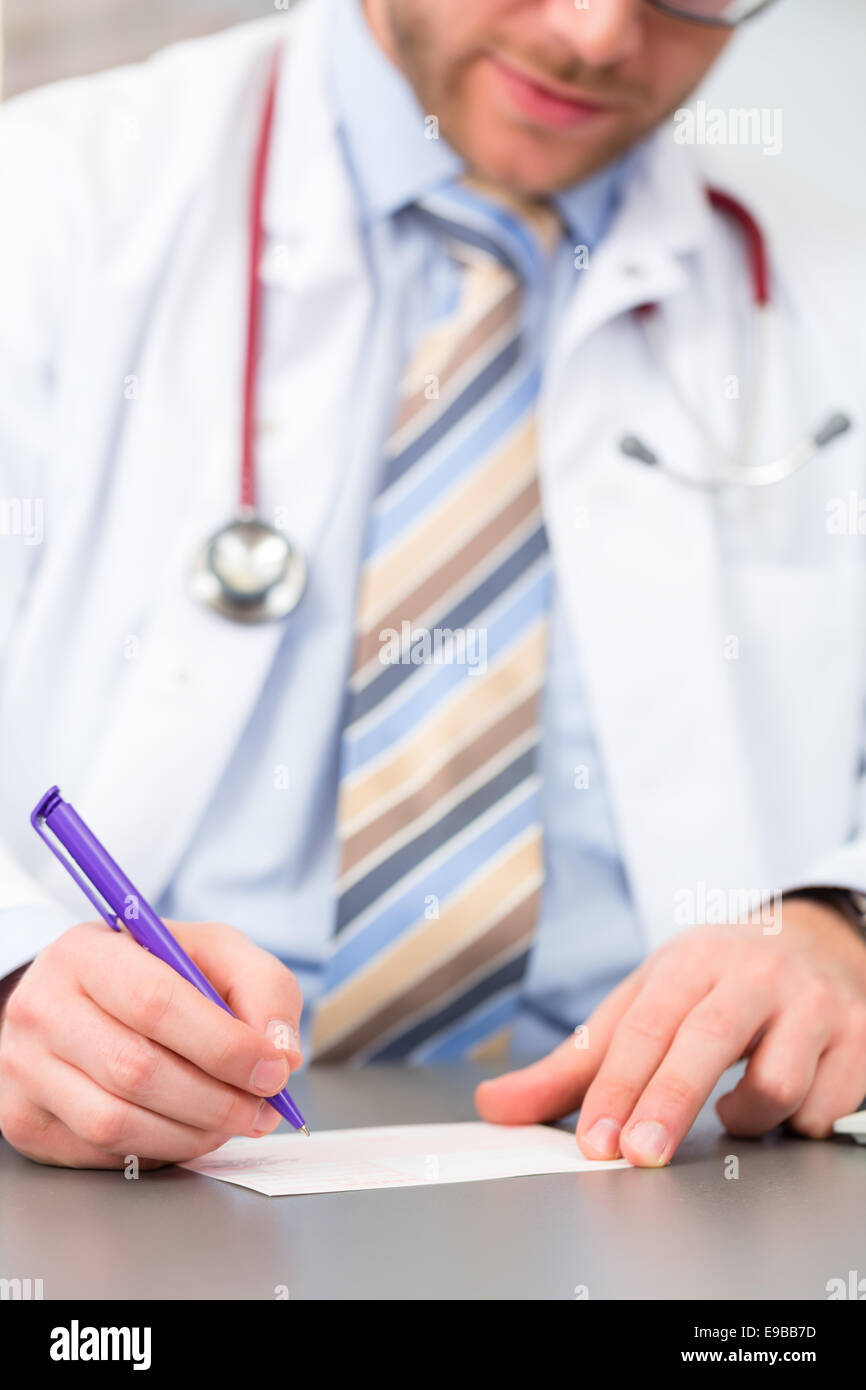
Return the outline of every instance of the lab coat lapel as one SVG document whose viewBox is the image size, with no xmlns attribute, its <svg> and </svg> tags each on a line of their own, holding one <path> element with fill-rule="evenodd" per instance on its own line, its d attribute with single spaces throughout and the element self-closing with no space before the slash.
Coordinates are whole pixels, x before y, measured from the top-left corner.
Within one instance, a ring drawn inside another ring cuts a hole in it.
<svg viewBox="0 0 866 1390">
<path fill-rule="evenodd" d="M 176 281 L 174 312 L 164 313 L 149 350 L 154 373 L 179 354 L 166 349 L 180 323 L 190 322 L 190 371 L 184 390 L 164 380 L 164 389 L 184 404 L 178 415 L 177 467 L 186 464 L 206 431 L 210 444 L 167 555 L 161 597 L 142 637 L 140 658 L 126 670 L 98 753 L 76 803 L 95 826 L 105 827 L 117 859 L 134 864 L 143 890 L 156 897 L 168 880 L 204 813 L 258 697 L 277 648 L 292 622 L 239 626 L 200 608 L 187 596 L 186 581 L 191 559 L 205 536 L 225 522 L 238 485 L 239 393 L 225 387 L 241 380 L 241 331 L 246 307 L 245 200 L 223 189 L 219 207 L 203 212 L 198 239 Z M 291 255 L 290 275 L 280 277 L 281 257 L 267 256 L 262 268 L 270 307 L 274 296 L 286 297 L 275 309 L 293 314 L 304 349 L 304 374 L 322 381 L 348 380 L 347 366 L 360 354 L 369 296 L 360 248 L 353 234 L 351 192 L 339 154 L 331 109 L 323 88 L 326 7 L 310 7 L 295 21 L 280 83 L 265 219 L 271 238 L 284 236 Z M 342 438 L 332 398 L 321 389 L 293 395 L 291 420 L 275 422 L 287 445 L 281 463 L 280 496 L 292 499 L 291 538 L 310 556 L 326 518 L 339 475 Z M 269 56 L 266 50 L 252 80 L 247 112 L 251 135 L 255 131 Z M 148 467 L 147 429 L 129 440 L 130 467 Z M 163 786 L 182 786 L 180 801 L 159 811 Z M 233 230 L 228 223 L 231 207 L 240 205 Z M 233 175 L 244 178 L 242 158 Z"/>
<path fill-rule="evenodd" d="M 725 426 L 709 399 L 723 363 L 735 362 L 742 332 L 726 316 L 702 326 L 700 292 L 688 277 L 683 257 L 704 253 L 719 230 L 708 225 L 700 188 L 657 146 L 641 180 L 597 257 L 551 360 L 542 413 L 542 456 L 549 525 L 563 599 L 573 627 L 630 886 L 650 949 L 686 925 L 689 901 L 700 915 L 701 889 L 761 888 L 761 858 L 732 673 L 737 637 L 726 630 L 712 501 L 621 455 L 618 441 L 628 432 L 645 435 L 674 458 L 696 457 L 695 435 L 647 360 L 645 344 L 629 308 L 650 301 L 671 312 L 666 335 L 678 345 L 672 365 L 719 430 Z"/>
</svg>

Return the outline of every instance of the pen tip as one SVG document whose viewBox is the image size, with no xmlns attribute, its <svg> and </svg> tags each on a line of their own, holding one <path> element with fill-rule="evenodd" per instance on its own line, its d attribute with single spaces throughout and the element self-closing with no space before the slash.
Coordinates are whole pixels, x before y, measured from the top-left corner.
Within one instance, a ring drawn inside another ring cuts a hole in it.
<svg viewBox="0 0 866 1390">
<path fill-rule="evenodd" d="M 301 1127 L 301 1132 L 307 1136 L 307 1137 L 311 1137 L 309 1129 L 305 1123 Z"/>
</svg>

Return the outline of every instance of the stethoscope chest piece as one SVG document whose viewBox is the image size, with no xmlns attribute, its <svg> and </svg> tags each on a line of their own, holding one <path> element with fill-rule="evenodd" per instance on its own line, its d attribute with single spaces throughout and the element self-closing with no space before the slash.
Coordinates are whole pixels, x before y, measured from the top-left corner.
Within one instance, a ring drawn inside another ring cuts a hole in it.
<svg viewBox="0 0 866 1390">
<path fill-rule="evenodd" d="M 196 558 L 191 575 L 190 588 L 194 597 L 224 616 L 238 622 L 253 623 L 283 619 L 295 609 L 305 589 L 307 574 L 304 558 L 282 533 L 254 516 L 241 516 L 212 535 L 203 545 Z"/>
</svg>

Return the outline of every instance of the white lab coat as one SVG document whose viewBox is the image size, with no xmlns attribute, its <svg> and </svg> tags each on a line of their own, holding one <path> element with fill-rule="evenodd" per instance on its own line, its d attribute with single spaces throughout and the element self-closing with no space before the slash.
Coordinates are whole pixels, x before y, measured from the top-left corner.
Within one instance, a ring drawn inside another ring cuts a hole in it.
<svg viewBox="0 0 866 1390">
<path fill-rule="evenodd" d="M 266 447 L 280 450 L 293 536 L 313 565 L 345 461 L 341 403 L 363 344 L 372 295 L 322 72 L 328 12 L 317 4 L 168 51 L 149 64 L 46 90 L 10 104 L 0 122 L 0 499 L 44 499 L 47 542 L 40 547 L 0 534 L 0 908 L 52 901 L 86 917 L 81 895 L 30 830 L 28 810 L 55 779 L 149 895 L 159 895 L 189 843 L 258 696 L 281 635 L 281 626 L 235 627 L 187 598 L 186 570 L 203 537 L 226 520 L 236 498 L 246 254 L 246 187 L 268 61 L 276 41 L 287 38 L 267 199 L 266 227 L 288 249 L 262 269 L 298 344 L 291 393 L 261 382 L 271 430 Z M 747 379 L 752 305 L 739 235 L 706 205 L 695 160 L 664 129 L 654 140 L 612 231 L 593 256 L 546 366 L 540 409 L 540 462 L 550 539 L 607 773 L 628 880 L 650 950 L 681 927 L 682 894 L 831 883 L 866 889 L 863 780 L 866 592 L 862 537 L 827 532 L 827 504 L 865 493 L 862 232 L 813 202 L 749 195 L 772 245 L 776 307 L 770 342 L 771 375 L 756 447 L 761 460 L 783 451 L 836 407 L 849 411 L 856 427 L 794 480 L 759 495 L 739 493 L 719 503 L 621 455 L 618 440 L 632 430 L 675 462 L 709 469 L 710 459 L 647 353 L 632 307 L 658 301 L 673 371 L 718 438 L 734 444 L 730 377 Z M 0 973 L 27 958 L 25 947 L 0 944 Z"/>
</svg>

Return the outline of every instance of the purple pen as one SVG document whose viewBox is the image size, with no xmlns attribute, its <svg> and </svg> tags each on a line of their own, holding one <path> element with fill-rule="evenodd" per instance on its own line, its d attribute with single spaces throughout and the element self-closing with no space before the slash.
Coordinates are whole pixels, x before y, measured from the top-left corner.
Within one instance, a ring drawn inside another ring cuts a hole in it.
<svg viewBox="0 0 866 1390">
<path fill-rule="evenodd" d="M 32 826 L 64 866 L 111 928 L 119 932 L 123 925 L 139 945 L 171 967 L 207 998 L 234 1017 L 224 1001 L 70 804 L 63 800 L 55 785 L 42 797 L 31 815 Z M 286 1089 L 266 1100 L 297 1129 L 309 1136 L 310 1131 Z"/>
</svg>

